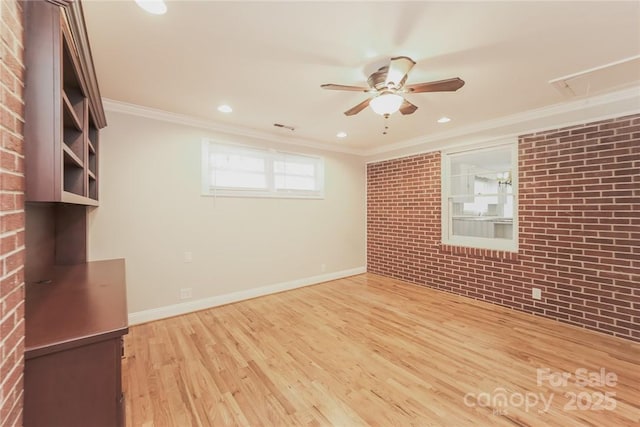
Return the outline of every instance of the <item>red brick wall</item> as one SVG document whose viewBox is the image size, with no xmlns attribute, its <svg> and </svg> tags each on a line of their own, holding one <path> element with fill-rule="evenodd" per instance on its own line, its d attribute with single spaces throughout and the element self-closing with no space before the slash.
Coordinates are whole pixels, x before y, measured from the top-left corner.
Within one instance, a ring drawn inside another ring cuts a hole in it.
<svg viewBox="0 0 640 427">
<path fill-rule="evenodd" d="M 519 137 L 519 250 L 518 254 L 445 246 L 441 245 L 440 152 L 435 152 L 368 165 L 368 267 L 369 271 L 543 316 L 640 342 L 640 114 Z M 531 298 L 531 287 L 541 288 L 543 299 L 538 301 Z"/>
<path fill-rule="evenodd" d="M 0 199 L 0 426 L 22 426 L 24 323 L 24 170 L 23 144 L 24 106 L 22 99 L 24 75 L 23 58 L 23 24 L 22 3 L 14 0 L 0 0 Z"/>
</svg>

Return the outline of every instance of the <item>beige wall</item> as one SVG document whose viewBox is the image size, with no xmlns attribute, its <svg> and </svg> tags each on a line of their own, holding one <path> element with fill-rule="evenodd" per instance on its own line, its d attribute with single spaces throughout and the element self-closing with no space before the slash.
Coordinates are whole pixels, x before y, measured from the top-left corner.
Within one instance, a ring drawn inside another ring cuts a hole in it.
<svg viewBox="0 0 640 427">
<path fill-rule="evenodd" d="M 365 171 L 363 159 L 356 156 L 326 152 L 288 145 L 278 146 L 241 137 L 222 137 L 206 130 L 118 113 L 112 113 L 107 116 L 109 125 L 101 134 L 100 187 L 100 207 L 91 211 L 89 227 L 89 259 L 126 258 L 129 312 L 137 312 L 186 302 L 179 299 L 180 288 L 192 288 L 194 300 L 237 292 L 365 266 L 366 228 Z M 324 200 L 204 197 L 200 195 L 201 137 L 219 138 L 228 142 L 259 145 L 295 152 L 321 154 L 325 159 L 326 190 Z M 185 252 L 192 252 L 193 262 L 185 263 Z"/>
</svg>

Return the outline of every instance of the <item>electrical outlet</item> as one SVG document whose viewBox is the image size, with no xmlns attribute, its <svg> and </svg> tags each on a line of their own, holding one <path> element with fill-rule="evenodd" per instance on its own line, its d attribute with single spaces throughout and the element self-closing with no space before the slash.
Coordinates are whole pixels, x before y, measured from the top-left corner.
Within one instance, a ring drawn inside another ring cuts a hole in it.
<svg viewBox="0 0 640 427">
<path fill-rule="evenodd" d="M 187 263 L 191 263 L 193 260 L 192 252 L 191 251 L 188 251 L 184 252 L 184 262 Z"/>
<path fill-rule="evenodd" d="M 321 272 L 325 272 L 326 270 L 326 264 L 322 263 L 320 268 L 321 270 Z"/>
<path fill-rule="evenodd" d="M 539 288 L 532 288 L 532 298 L 537 300 L 541 300 L 541 289 Z"/>
<path fill-rule="evenodd" d="M 180 298 L 181 300 L 188 299 L 192 298 L 192 288 L 181 288 L 180 291 Z"/>
</svg>

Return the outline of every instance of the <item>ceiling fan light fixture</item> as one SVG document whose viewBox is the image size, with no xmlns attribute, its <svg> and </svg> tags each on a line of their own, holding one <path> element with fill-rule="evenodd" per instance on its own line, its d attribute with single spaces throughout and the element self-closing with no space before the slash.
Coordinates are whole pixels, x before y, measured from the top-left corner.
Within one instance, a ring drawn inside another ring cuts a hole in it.
<svg viewBox="0 0 640 427">
<path fill-rule="evenodd" d="M 458 77 L 442 80 L 412 84 L 405 87 L 408 74 L 416 63 L 410 58 L 406 56 L 400 56 L 389 59 L 389 65 L 380 67 L 367 78 L 368 87 L 343 85 L 330 83 L 321 85 L 322 89 L 365 92 L 371 94 L 375 94 L 373 98 L 368 98 L 344 112 L 345 116 L 352 116 L 361 112 L 368 106 L 377 114 L 387 118 L 392 114 L 399 111 L 403 115 L 411 115 L 419 108 L 399 94 L 410 93 L 439 92 L 455 92 L 466 83 Z"/>
<path fill-rule="evenodd" d="M 383 115 L 389 115 L 397 112 L 404 101 L 404 99 L 402 96 L 392 93 L 384 93 L 372 99 L 369 104 L 371 108 L 376 114 Z"/>
<path fill-rule="evenodd" d="M 448 117 L 444 116 L 437 120 L 438 123 L 442 123 L 441 124 L 450 122 L 452 120 Z"/>
<path fill-rule="evenodd" d="M 140 7 L 147 12 L 156 15 L 164 15 L 167 11 L 167 6 L 163 0 L 135 0 L 139 7 Z"/>
</svg>

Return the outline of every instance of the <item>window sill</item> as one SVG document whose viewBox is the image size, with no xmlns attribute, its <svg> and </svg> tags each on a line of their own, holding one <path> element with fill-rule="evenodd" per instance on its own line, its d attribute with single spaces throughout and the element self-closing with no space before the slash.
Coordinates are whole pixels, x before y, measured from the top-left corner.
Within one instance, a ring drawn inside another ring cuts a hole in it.
<svg viewBox="0 0 640 427">
<path fill-rule="evenodd" d="M 447 244 L 440 244 L 440 252 L 455 255 L 462 255 L 481 258 L 494 259 L 505 261 L 514 261 L 518 260 L 518 252 L 514 252 L 503 250 L 487 249 L 459 246 L 455 246 Z"/>
<path fill-rule="evenodd" d="M 218 191 L 207 193 L 201 193 L 201 196 L 206 197 L 243 198 L 290 199 L 314 199 L 319 200 L 325 198 L 324 193 L 318 194 L 292 193 L 280 192 L 281 193 L 266 192 L 234 191 L 216 190 Z"/>
</svg>

